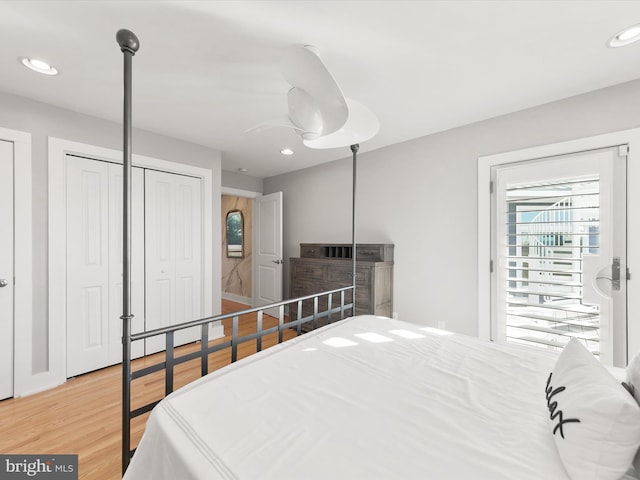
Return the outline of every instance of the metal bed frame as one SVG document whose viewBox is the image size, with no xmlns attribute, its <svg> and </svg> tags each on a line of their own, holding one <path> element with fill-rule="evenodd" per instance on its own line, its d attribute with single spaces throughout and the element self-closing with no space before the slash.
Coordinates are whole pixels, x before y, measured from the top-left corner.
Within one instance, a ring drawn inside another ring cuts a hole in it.
<svg viewBox="0 0 640 480">
<path fill-rule="evenodd" d="M 355 212 L 357 153 L 359 146 L 355 144 L 350 146 L 353 157 L 352 215 L 352 284 L 345 287 L 223 315 L 213 316 L 135 334 L 131 333 L 131 321 L 134 316 L 131 311 L 131 145 L 132 127 L 131 122 L 132 100 L 132 58 L 139 49 L 139 40 L 133 32 L 124 29 L 117 31 L 116 38 L 124 57 L 123 158 L 123 282 L 122 347 L 123 358 L 122 367 L 122 476 L 126 470 L 135 451 L 131 449 L 131 420 L 150 411 L 162 400 L 155 401 L 132 410 L 131 405 L 131 384 L 133 380 L 164 370 L 165 374 L 165 397 L 174 390 L 174 368 L 181 363 L 200 358 L 201 362 L 201 376 L 207 375 L 209 355 L 230 348 L 230 362 L 236 362 L 238 354 L 238 344 L 255 340 L 257 352 L 262 351 L 262 340 L 265 335 L 278 333 L 278 343 L 283 342 L 285 329 L 295 329 L 298 335 L 303 334 L 302 325 L 309 324 L 315 329 L 320 319 L 326 319 L 326 323 L 342 320 L 348 312 L 355 312 L 356 247 L 355 232 Z M 164 361 L 136 370 L 132 370 L 131 348 L 132 342 L 164 335 L 166 348 Z M 200 349 L 176 357 L 174 341 L 176 331 L 201 326 Z M 227 319 L 232 319 L 232 335 L 230 340 L 210 345 L 208 335 L 209 325 Z M 239 320 L 242 315 L 257 313 L 257 332 L 243 336 L 239 336 Z M 277 326 L 263 329 L 265 310 L 278 308 Z M 303 302 L 313 300 L 313 313 L 303 318 Z M 290 321 L 285 316 L 285 307 L 297 308 L 296 320 Z M 320 297 L 327 297 L 327 308 L 320 310 Z M 345 294 L 351 290 L 351 302 L 345 305 Z"/>
</svg>

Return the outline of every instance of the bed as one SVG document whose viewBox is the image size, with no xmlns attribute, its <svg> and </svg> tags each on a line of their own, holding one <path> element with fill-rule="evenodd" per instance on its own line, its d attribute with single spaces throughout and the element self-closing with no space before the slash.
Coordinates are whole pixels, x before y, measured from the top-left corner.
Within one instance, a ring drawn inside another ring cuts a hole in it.
<svg viewBox="0 0 640 480">
<path fill-rule="evenodd" d="M 148 332 L 131 334 L 130 261 L 131 78 L 131 59 L 139 47 L 134 33 L 122 29 L 117 36 L 125 61 L 124 102 L 123 305 L 122 469 L 125 480 L 387 479 L 562 480 L 613 480 L 637 478 L 632 463 L 640 445 L 640 355 L 633 360 L 626 371 L 605 369 L 578 340 L 572 339 L 561 354 L 497 344 L 418 325 L 423 319 L 410 323 L 371 315 L 346 318 L 355 308 L 356 241 L 355 226 L 356 144 L 351 146 L 353 165 L 352 245 L 354 282 L 348 287 L 222 316 L 206 318 Z M 164 370 L 166 398 L 131 410 L 131 381 Z M 136 371 L 131 371 L 131 342 L 164 335 L 166 350 L 162 361 Z M 200 357 L 203 377 L 173 393 L 174 366 Z M 173 337 L 178 330 L 201 326 L 200 349 L 176 357 Z M 209 323 L 232 317 L 232 340 L 211 346 L 207 335 Z M 134 457 L 130 445 L 130 419 L 152 411 Z M 207 356 L 227 347 L 231 353 L 231 365 L 211 373 L 207 372 Z M 257 313 L 257 333 L 241 337 L 238 332 L 238 315 Z M 305 322 L 315 327 L 320 319 L 335 322 L 283 343 L 285 328 L 300 331 Z M 255 341 L 258 353 L 238 361 L 238 344 Z M 277 308 L 277 326 L 262 329 L 262 315 L 267 308 Z M 279 345 L 261 351 L 261 337 L 277 332 Z M 314 301 L 313 316 L 302 317 L 302 303 L 308 300 Z M 290 322 L 284 311 L 297 308 L 296 320 Z M 326 295 L 326 309 L 321 311 L 319 298 Z"/>
<path fill-rule="evenodd" d="M 124 480 L 269 479 L 412 479 L 416 478 L 510 480 L 569 479 L 555 443 L 544 387 L 559 355 L 505 346 L 382 317 L 360 316 L 329 325 L 244 359 L 211 374 L 169 395 L 154 410 Z M 565 423 L 565 434 L 569 437 L 571 424 Z M 635 478 L 631 469 L 625 478 Z"/>
</svg>

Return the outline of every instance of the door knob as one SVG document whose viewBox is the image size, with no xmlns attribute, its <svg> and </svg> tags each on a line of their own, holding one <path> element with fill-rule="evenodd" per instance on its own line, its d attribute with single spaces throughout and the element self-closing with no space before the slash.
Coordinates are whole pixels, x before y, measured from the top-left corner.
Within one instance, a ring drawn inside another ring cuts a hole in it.
<svg viewBox="0 0 640 480">
<path fill-rule="evenodd" d="M 0 288 L 5 287 L 8 285 L 8 281 L 5 279 L 0 279 Z"/>
</svg>

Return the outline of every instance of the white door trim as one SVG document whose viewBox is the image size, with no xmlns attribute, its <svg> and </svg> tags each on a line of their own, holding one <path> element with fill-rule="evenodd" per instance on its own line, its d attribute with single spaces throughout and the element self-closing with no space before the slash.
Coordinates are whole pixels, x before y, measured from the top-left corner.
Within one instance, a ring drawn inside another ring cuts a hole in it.
<svg viewBox="0 0 640 480">
<path fill-rule="evenodd" d="M 17 214 L 14 221 L 14 274 L 15 278 L 14 295 L 14 318 L 20 320 L 14 322 L 14 397 L 22 396 L 30 387 L 32 383 L 32 349 L 33 307 L 32 302 L 33 286 L 32 263 L 32 169 L 31 134 L 24 132 L 0 127 L 0 139 L 12 142 L 14 146 L 14 210 Z"/>
<path fill-rule="evenodd" d="M 122 163 L 122 151 L 56 138 L 48 137 L 49 239 L 49 369 L 53 382 L 47 386 L 41 385 L 41 389 L 63 383 L 66 379 L 66 265 L 65 200 L 66 196 L 65 175 L 65 154 L 75 154 L 116 163 Z M 203 224 L 203 312 L 206 317 L 219 312 L 220 298 L 219 288 L 214 289 L 214 248 L 219 253 L 220 241 L 214 241 L 213 225 L 220 225 L 220 212 L 213 208 L 212 198 L 220 198 L 220 189 L 219 182 L 213 183 L 213 171 L 204 168 L 133 154 L 132 165 L 201 178 L 203 185 Z M 219 267 L 216 275 L 220 278 Z"/>
<path fill-rule="evenodd" d="M 489 192 L 491 177 L 491 167 L 524 160 L 569 154 L 575 152 L 616 146 L 625 144 L 629 145 L 627 181 L 629 186 L 627 190 L 627 216 L 628 220 L 627 237 L 627 264 L 632 275 L 627 285 L 628 309 L 628 319 L 638 318 L 636 312 L 640 312 L 639 288 L 634 280 L 640 273 L 640 267 L 634 268 L 635 256 L 640 254 L 634 247 L 640 240 L 640 223 L 637 219 L 640 213 L 635 210 L 640 204 L 640 128 L 616 132 L 493 155 L 478 157 L 478 328 L 479 338 L 489 340 L 491 315 L 490 288 L 491 233 L 490 216 L 491 205 Z M 640 322 L 629 321 L 628 326 L 628 350 L 630 359 L 640 349 Z"/>
<path fill-rule="evenodd" d="M 224 187 L 224 185 L 221 189 L 221 195 L 228 195 L 242 197 L 250 198 L 254 199 L 263 195 L 262 193 L 258 192 L 240 189 L 229 187 Z"/>
</svg>

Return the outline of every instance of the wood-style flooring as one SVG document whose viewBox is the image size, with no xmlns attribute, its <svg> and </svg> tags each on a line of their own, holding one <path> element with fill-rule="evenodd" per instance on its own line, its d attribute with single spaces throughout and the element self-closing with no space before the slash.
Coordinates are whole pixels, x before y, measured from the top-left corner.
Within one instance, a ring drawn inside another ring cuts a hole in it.
<svg viewBox="0 0 640 480">
<path fill-rule="evenodd" d="M 79 454 L 79 478 L 85 480 L 115 480 L 121 478 L 121 365 L 116 365 L 70 379 L 59 387 L 26 397 L 0 401 L 0 454 Z M 132 406 L 135 408 L 161 398 L 164 388 L 164 371 L 134 381 L 132 387 Z M 200 374 L 200 360 L 194 360 L 175 367 L 175 389 L 196 379 Z M 209 356 L 209 372 L 231 363 L 229 348 Z M 132 446 L 136 445 L 144 429 L 147 414 L 132 421 Z M 256 317 L 254 313 L 240 319 L 240 336 L 256 330 Z M 163 353 L 135 360 L 133 369 L 161 361 Z M 245 305 L 223 300 L 223 314 L 246 309 Z M 256 351 L 254 342 L 248 342 L 238 346 L 239 359 Z M 263 338 L 263 349 L 277 343 L 277 333 Z M 230 339 L 231 323 L 225 320 L 225 339 L 216 340 L 220 342 Z M 276 325 L 276 320 L 265 315 L 264 328 Z M 176 350 L 182 352 L 198 347 L 194 345 L 187 345 Z M 291 338 L 296 335 L 294 331 L 287 330 L 284 338 Z"/>
</svg>

